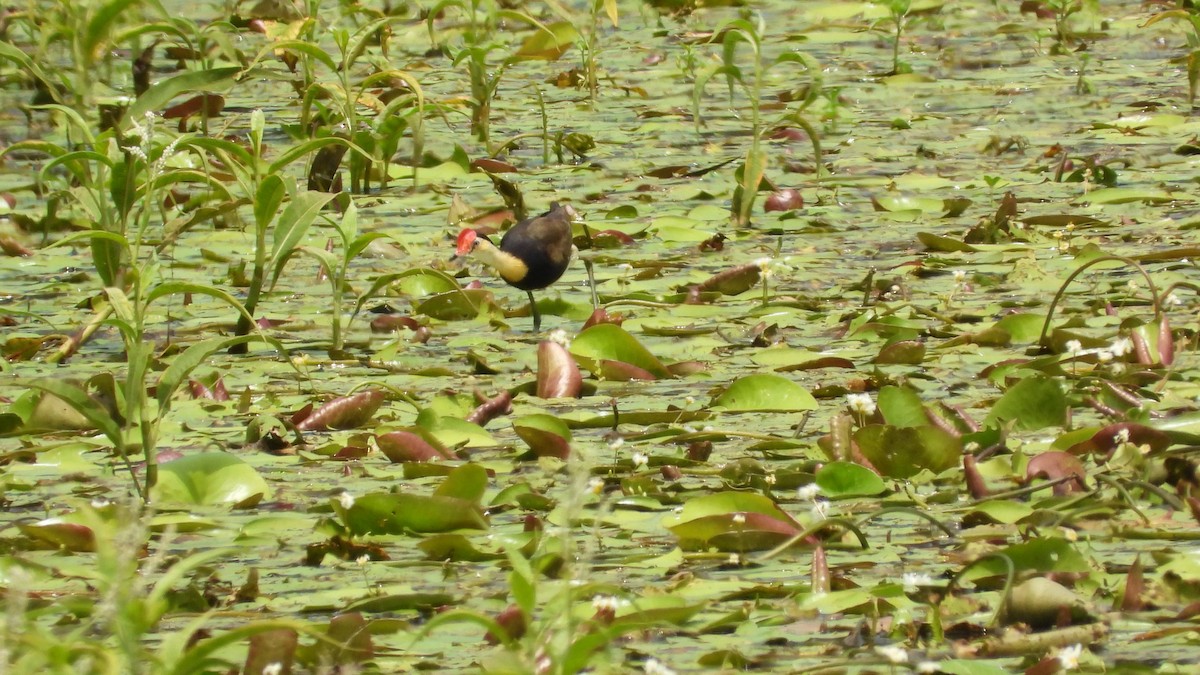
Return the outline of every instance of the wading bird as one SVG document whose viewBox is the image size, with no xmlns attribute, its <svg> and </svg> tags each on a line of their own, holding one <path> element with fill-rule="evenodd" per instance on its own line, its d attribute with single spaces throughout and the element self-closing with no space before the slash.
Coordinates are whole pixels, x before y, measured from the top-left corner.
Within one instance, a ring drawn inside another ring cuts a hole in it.
<svg viewBox="0 0 1200 675">
<path fill-rule="evenodd" d="M 571 224 L 577 213 L 572 207 L 553 202 L 549 211 L 539 216 L 521 221 L 506 232 L 497 246 L 486 236 L 473 229 L 463 229 L 458 236 L 455 258 L 471 255 L 494 269 L 505 282 L 527 292 L 534 323 L 534 332 L 540 330 L 540 317 L 532 291 L 548 287 L 562 276 L 569 264 L 573 249 Z"/>
</svg>

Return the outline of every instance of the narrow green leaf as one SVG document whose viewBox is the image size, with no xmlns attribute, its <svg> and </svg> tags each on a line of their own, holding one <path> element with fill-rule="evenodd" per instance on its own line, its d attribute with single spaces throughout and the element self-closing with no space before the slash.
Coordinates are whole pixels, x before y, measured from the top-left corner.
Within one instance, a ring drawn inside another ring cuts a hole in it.
<svg viewBox="0 0 1200 675">
<path fill-rule="evenodd" d="M 125 116 L 127 123 L 134 121 L 140 122 L 147 112 L 156 112 L 165 107 L 172 99 L 181 94 L 191 94 L 203 91 L 214 93 L 222 93 L 234 85 L 243 71 L 241 67 L 231 66 L 183 73 L 154 84 L 131 105 Z"/>
</svg>

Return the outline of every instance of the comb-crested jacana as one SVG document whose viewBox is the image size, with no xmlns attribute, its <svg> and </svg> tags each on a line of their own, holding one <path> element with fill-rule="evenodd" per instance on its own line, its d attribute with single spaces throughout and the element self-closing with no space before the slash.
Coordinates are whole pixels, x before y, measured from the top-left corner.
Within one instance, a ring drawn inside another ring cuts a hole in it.
<svg viewBox="0 0 1200 675">
<path fill-rule="evenodd" d="M 473 229 L 463 229 L 458 236 L 455 257 L 471 255 L 495 269 L 504 282 L 527 292 L 534 323 L 534 331 L 540 330 L 540 317 L 532 291 L 548 287 L 562 276 L 569 264 L 573 249 L 571 224 L 577 214 L 573 207 L 554 202 L 545 214 L 519 222 L 506 232 L 497 246 L 486 236 Z"/>
</svg>

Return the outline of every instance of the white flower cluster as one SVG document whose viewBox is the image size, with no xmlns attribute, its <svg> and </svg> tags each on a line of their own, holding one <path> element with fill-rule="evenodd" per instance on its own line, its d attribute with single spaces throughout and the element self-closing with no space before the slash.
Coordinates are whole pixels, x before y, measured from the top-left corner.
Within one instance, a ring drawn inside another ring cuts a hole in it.
<svg viewBox="0 0 1200 675">
<path fill-rule="evenodd" d="M 847 394 L 846 398 L 847 404 L 851 411 L 859 415 L 866 416 L 874 414 L 877 408 L 876 404 L 869 394 L 864 393 L 860 394 Z"/>
</svg>

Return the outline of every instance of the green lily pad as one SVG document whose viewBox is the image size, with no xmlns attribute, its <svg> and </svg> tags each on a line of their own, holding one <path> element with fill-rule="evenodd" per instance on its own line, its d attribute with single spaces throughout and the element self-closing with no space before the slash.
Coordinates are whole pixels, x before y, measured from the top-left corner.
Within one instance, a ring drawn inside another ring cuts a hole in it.
<svg viewBox="0 0 1200 675">
<path fill-rule="evenodd" d="M 570 352 L 582 366 L 597 375 L 603 371 L 602 361 L 612 361 L 626 363 L 643 370 L 661 379 L 670 379 L 671 375 L 668 369 L 647 349 L 631 335 L 619 326 L 609 323 L 595 325 L 583 331 L 571 343 Z"/>
<path fill-rule="evenodd" d="M 736 380 L 713 400 L 713 405 L 721 406 L 731 412 L 773 411 L 786 412 L 796 412 L 815 409 L 817 405 L 816 399 L 805 389 L 786 377 L 768 373 L 756 373 Z"/>
<path fill-rule="evenodd" d="M 477 503 L 455 497 L 408 494 L 372 493 L 355 499 L 349 508 L 344 509 L 343 523 L 354 536 L 370 535 L 416 533 L 435 533 L 466 529 L 484 530 L 489 526 Z"/>
<path fill-rule="evenodd" d="M 270 497 L 272 493 L 271 488 L 252 466 L 232 454 L 220 452 L 210 452 L 185 456 L 159 465 L 158 481 L 151 490 L 152 499 L 156 502 L 195 505 L 244 504 Z"/>
<path fill-rule="evenodd" d="M 821 494 L 833 499 L 846 497 L 873 496 L 886 491 L 886 485 L 879 475 L 864 466 L 850 462 L 830 462 L 822 467 L 815 475 L 815 482 L 821 489 Z"/>
<path fill-rule="evenodd" d="M 961 460 L 962 450 L 961 440 L 938 427 L 930 426 L 911 428 L 899 428 L 889 425 L 868 425 L 857 430 L 853 436 L 862 453 L 881 474 L 888 477 L 906 479 L 924 470 L 939 473 L 958 465 Z"/>
<path fill-rule="evenodd" d="M 985 426 L 994 426 L 1012 423 L 1016 428 L 1026 430 L 1036 430 L 1064 424 L 1066 420 L 1067 400 L 1060 383 L 1049 377 L 1039 375 L 1020 380 L 996 401 L 985 421 Z"/>
</svg>

